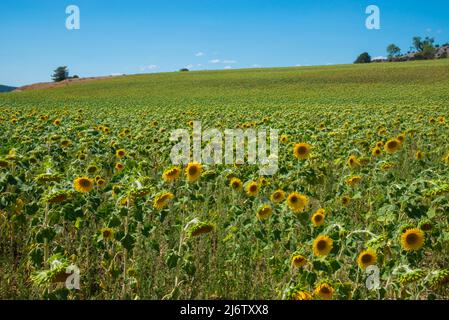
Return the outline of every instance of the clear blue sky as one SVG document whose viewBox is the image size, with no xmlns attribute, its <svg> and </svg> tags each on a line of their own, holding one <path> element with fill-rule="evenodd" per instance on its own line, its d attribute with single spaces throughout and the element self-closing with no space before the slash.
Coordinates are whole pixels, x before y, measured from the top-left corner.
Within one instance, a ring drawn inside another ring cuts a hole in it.
<svg viewBox="0 0 449 320">
<path fill-rule="evenodd" d="M 83 76 L 92 76 L 172 71 L 187 66 L 194 70 L 212 69 L 332 64 L 351 63 L 360 52 L 367 51 L 373 56 L 384 56 L 386 46 L 393 42 L 406 52 L 411 45 L 411 38 L 416 35 L 436 37 L 437 43 L 449 42 L 449 0 L 374 0 L 370 1 L 344 0 L 309 1 L 297 0 L 78 0 L 0 0 L 0 84 L 11 85 L 21 85 L 42 81 L 49 81 L 52 70 L 59 65 L 68 65 L 71 73 Z M 381 30 L 369 30 L 365 28 L 365 8 L 372 3 L 381 9 Z M 81 29 L 70 31 L 65 28 L 66 13 L 65 8 L 72 3 L 80 8 Z"/>
</svg>

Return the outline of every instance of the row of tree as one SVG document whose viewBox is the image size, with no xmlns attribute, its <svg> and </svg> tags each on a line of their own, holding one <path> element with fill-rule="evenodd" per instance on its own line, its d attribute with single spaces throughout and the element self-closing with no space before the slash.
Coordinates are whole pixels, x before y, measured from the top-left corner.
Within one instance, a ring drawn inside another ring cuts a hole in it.
<svg viewBox="0 0 449 320">
<path fill-rule="evenodd" d="M 435 44 L 435 38 L 426 37 L 424 38 L 416 36 L 412 40 L 412 45 L 407 53 L 403 54 L 401 49 L 395 44 L 391 44 L 387 47 L 388 61 L 401 61 L 400 57 L 409 57 L 417 60 L 434 59 L 437 52 L 441 45 Z M 372 59 L 370 55 L 366 52 L 364 52 L 356 59 L 355 63 L 370 63 Z M 441 46 L 447 46 L 449 44 L 445 44 Z M 442 57 L 448 57 L 443 55 Z"/>
</svg>

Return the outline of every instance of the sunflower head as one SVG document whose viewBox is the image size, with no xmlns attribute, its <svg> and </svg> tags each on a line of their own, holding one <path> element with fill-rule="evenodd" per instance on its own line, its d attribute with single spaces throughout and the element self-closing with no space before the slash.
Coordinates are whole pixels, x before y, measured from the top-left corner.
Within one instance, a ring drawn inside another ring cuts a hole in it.
<svg viewBox="0 0 449 320">
<path fill-rule="evenodd" d="M 323 300 L 331 300 L 333 296 L 334 289 L 333 288 L 330 284 L 326 283 L 320 283 L 316 288 L 314 292 L 317 297 Z"/>
<path fill-rule="evenodd" d="M 114 237 L 114 233 L 113 229 L 109 228 L 102 228 L 100 231 L 102 236 L 104 240 L 112 240 Z"/>
<path fill-rule="evenodd" d="M 327 236 L 323 235 L 321 235 L 316 238 L 313 243 L 313 251 L 315 256 L 326 256 L 329 254 L 333 247 L 333 240 Z"/>
<path fill-rule="evenodd" d="M 396 139 L 402 143 L 404 142 L 406 138 L 406 134 L 405 133 L 401 133 L 403 134 L 398 135 Z"/>
<path fill-rule="evenodd" d="M 424 232 L 421 229 L 417 228 L 410 228 L 401 234 L 401 244 L 404 250 L 409 251 L 416 251 L 420 249 L 424 244 L 425 236 Z"/>
<path fill-rule="evenodd" d="M 117 171 L 122 171 L 124 169 L 124 165 L 121 163 L 116 163 L 115 168 Z"/>
<path fill-rule="evenodd" d="M 362 180 L 362 177 L 358 176 L 353 176 L 348 179 L 347 179 L 346 183 L 350 186 L 352 186 L 358 183 Z"/>
<path fill-rule="evenodd" d="M 324 209 L 319 209 L 312 215 L 311 220 L 312 224 L 316 227 L 323 225 L 325 221 L 325 218 Z"/>
<path fill-rule="evenodd" d="M 61 120 L 59 119 L 55 119 L 53 123 L 55 126 L 59 126 L 61 124 Z"/>
<path fill-rule="evenodd" d="M 347 162 L 348 166 L 352 169 L 359 167 L 360 167 L 361 164 L 357 157 L 354 155 L 352 155 L 348 158 Z"/>
<path fill-rule="evenodd" d="M 259 191 L 259 187 L 258 183 L 254 181 L 250 181 L 247 185 L 246 187 L 246 191 L 247 195 L 252 196 L 254 196 L 253 197 L 257 195 Z"/>
<path fill-rule="evenodd" d="M 284 201 L 285 197 L 285 192 L 283 190 L 279 189 L 272 193 L 270 198 L 272 202 L 276 204 L 281 202 Z"/>
<path fill-rule="evenodd" d="M 181 171 L 182 170 L 178 167 L 173 167 L 169 169 L 165 170 L 162 176 L 163 180 L 167 182 L 172 182 L 179 178 Z"/>
<path fill-rule="evenodd" d="M 300 268 L 306 265 L 307 264 L 307 260 L 304 256 L 300 254 L 295 254 L 291 259 L 291 263 L 293 267 Z"/>
<path fill-rule="evenodd" d="M 235 177 L 234 178 L 233 177 L 229 183 L 229 185 L 233 190 L 237 191 L 240 191 L 242 189 L 243 185 L 242 181 L 239 178 Z"/>
<path fill-rule="evenodd" d="M 295 145 L 294 148 L 293 153 L 294 151 L 294 156 L 298 159 L 303 160 L 307 159 L 310 155 L 312 147 L 309 144 L 305 143 L 299 143 Z"/>
<path fill-rule="evenodd" d="M 125 157 L 126 153 L 127 152 L 123 149 L 120 149 L 116 150 L 116 157 L 121 158 Z"/>
<path fill-rule="evenodd" d="M 351 198 L 350 197 L 345 195 L 345 197 L 344 195 L 341 199 L 341 203 L 342 201 L 343 206 L 348 206 L 350 204 L 351 200 Z"/>
<path fill-rule="evenodd" d="M 296 192 L 291 192 L 287 198 L 287 204 L 288 206 L 295 214 L 303 212 L 308 205 L 309 201 L 308 197 L 300 193 Z"/>
<path fill-rule="evenodd" d="M 258 220 L 260 221 L 264 221 L 268 219 L 269 219 L 272 214 L 272 209 L 269 205 L 265 204 L 259 208 L 256 214 Z"/>
<path fill-rule="evenodd" d="M 443 159 L 443 161 L 447 164 L 449 164 L 449 152 Z"/>
<path fill-rule="evenodd" d="M 287 143 L 288 141 L 288 136 L 284 134 L 282 136 L 281 134 L 280 141 L 283 143 Z"/>
<path fill-rule="evenodd" d="M 357 261 L 358 264 L 360 268 L 365 269 L 369 266 L 375 264 L 377 260 L 377 256 L 375 252 L 373 250 L 369 249 L 368 250 L 362 251 L 359 255 Z"/>
<path fill-rule="evenodd" d="M 200 178 L 202 171 L 202 165 L 198 163 L 189 163 L 186 168 L 185 171 L 186 176 L 188 181 L 190 182 L 194 182 L 198 180 Z"/>
<path fill-rule="evenodd" d="M 376 146 L 372 151 L 372 156 L 377 157 L 381 156 L 382 152 L 381 153 L 381 148 Z"/>
<path fill-rule="evenodd" d="M 93 182 L 90 178 L 86 177 L 79 177 L 74 180 L 74 189 L 79 192 L 85 193 L 91 191 L 93 188 Z"/>
<path fill-rule="evenodd" d="M 391 154 L 395 153 L 400 150 L 402 146 L 402 142 L 400 140 L 396 139 L 391 139 L 387 141 L 384 146 L 384 150 L 388 153 Z"/>
<path fill-rule="evenodd" d="M 160 210 L 167 206 L 169 203 L 174 197 L 174 195 L 170 192 L 164 192 L 166 193 L 162 193 L 157 196 L 156 197 L 153 202 L 153 206 L 155 209 Z"/>
</svg>

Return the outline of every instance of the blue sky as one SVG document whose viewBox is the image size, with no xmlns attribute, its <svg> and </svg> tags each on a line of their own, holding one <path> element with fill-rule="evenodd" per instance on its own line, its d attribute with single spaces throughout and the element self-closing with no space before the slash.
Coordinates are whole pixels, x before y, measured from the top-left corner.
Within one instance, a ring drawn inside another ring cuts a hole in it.
<svg viewBox="0 0 449 320">
<path fill-rule="evenodd" d="M 449 0 L 429 0 L 425 1 L 381 0 L 364 1 L 348 0 L 307 1 L 299 0 L 117 0 L 2 0 L 0 7 L 0 84 L 17 86 L 42 81 L 49 81 L 52 71 L 59 65 L 68 65 L 71 73 L 84 77 L 93 76 L 171 71 L 187 66 L 193 70 L 306 65 L 318 65 L 351 63 L 360 52 L 367 51 L 373 56 L 384 56 L 386 46 L 394 42 L 404 51 L 408 51 L 411 44 L 411 38 L 416 35 L 436 37 L 437 43 L 449 42 Z M 365 26 L 365 8 L 371 4 L 379 6 L 381 15 L 381 30 L 368 30 Z M 66 7 L 73 4 L 79 6 L 81 29 L 68 31 L 65 27 Z"/>
</svg>

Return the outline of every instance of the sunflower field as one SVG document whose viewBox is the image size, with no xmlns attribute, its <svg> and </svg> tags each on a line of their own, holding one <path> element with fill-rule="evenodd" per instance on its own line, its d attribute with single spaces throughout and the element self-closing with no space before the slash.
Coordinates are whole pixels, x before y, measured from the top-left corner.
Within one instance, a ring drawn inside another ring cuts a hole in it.
<svg viewBox="0 0 449 320">
<path fill-rule="evenodd" d="M 449 289 L 449 59 L 437 61 L 383 64 L 170 73 L 130 76 L 78 83 L 58 88 L 0 94 L 0 299 L 434 299 L 448 299 Z M 258 166 L 243 164 L 174 166 L 170 160 L 170 133 L 177 128 L 191 129 L 192 121 L 201 121 L 203 128 L 271 128 L 279 130 L 279 169 L 274 176 L 259 176 Z M 77 272 L 80 284 L 74 288 L 67 288 L 67 280 Z"/>
</svg>

